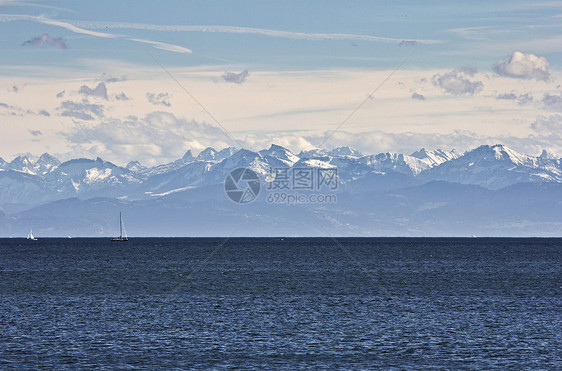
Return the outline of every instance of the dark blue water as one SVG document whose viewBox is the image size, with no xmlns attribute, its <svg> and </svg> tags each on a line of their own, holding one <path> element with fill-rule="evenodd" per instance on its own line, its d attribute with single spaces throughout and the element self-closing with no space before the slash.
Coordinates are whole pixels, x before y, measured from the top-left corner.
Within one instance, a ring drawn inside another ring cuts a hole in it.
<svg viewBox="0 0 562 371">
<path fill-rule="evenodd" d="M 507 368 L 562 369 L 562 239 L 381 239 L 228 239 L 133 239 L 127 243 L 112 243 L 105 239 L 42 239 L 38 241 L 0 239 L 0 369 L 73 368 L 112 368 L 278 369 L 313 368 L 317 369 L 412 368 L 474 369 Z"/>
</svg>

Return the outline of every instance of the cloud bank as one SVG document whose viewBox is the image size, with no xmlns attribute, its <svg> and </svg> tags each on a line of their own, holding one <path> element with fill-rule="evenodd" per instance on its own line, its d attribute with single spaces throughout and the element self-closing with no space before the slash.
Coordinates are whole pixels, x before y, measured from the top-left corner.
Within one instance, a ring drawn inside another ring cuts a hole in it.
<svg viewBox="0 0 562 371">
<path fill-rule="evenodd" d="M 201 150 L 207 147 L 223 148 L 232 145 L 227 135 L 218 128 L 205 123 L 181 119 L 170 113 L 164 112 L 153 112 L 142 118 L 131 116 L 126 119 L 105 119 L 95 125 L 83 122 L 77 123 L 69 133 L 63 134 L 74 148 L 75 152 L 93 157 L 103 153 L 105 157 L 112 159 L 135 159 L 144 164 L 153 165 L 167 161 L 175 160 L 188 149 Z"/>
</svg>

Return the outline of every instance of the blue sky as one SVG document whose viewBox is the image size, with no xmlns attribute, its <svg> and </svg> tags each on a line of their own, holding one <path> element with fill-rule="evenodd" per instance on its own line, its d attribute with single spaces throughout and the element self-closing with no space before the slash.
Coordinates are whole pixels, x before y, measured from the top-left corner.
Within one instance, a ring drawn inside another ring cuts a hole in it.
<svg viewBox="0 0 562 371">
<path fill-rule="evenodd" d="M 275 141 L 296 151 L 320 145 L 329 136 L 326 146 L 352 145 L 367 153 L 382 151 L 408 152 L 423 147 L 465 150 L 476 144 L 500 142 L 532 155 L 543 148 L 561 154 L 560 133 L 562 104 L 560 68 L 562 61 L 562 2 L 475 1 L 469 2 L 424 1 L 381 2 L 373 1 L 168 1 L 161 3 L 150 1 L 0 1 L 1 60 L 0 137 L 12 139 L 1 145 L 0 156 L 9 159 L 22 151 L 37 154 L 48 151 L 64 158 L 72 155 L 99 156 L 121 163 L 136 157 L 147 163 L 161 163 L 177 157 L 190 148 L 196 152 L 207 146 L 245 146 L 255 149 Z M 114 143 L 104 143 L 100 138 L 111 137 L 111 127 L 116 131 Z"/>
</svg>

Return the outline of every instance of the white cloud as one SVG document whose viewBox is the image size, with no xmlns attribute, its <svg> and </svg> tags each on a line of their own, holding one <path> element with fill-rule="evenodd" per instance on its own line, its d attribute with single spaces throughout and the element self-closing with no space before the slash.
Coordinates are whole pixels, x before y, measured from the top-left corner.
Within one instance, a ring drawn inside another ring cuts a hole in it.
<svg viewBox="0 0 562 371">
<path fill-rule="evenodd" d="M 497 62 L 493 67 L 494 70 L 498 75 L 508 77 L 526 79 L 532 79 L 546 81 L 550 80 L 550 73 L 547 68 L 551 65 L 545 57 L 540 57 L 531 53 L 525 53 L 516 51 L 511 55 Z"/>
<path fill-rule="evenodd" d="M 68 49 L 65 40 L 61 37 L 51 37 L 49 34 L 45 33 L 40 36 L 38 36 L 24 42 L 23 45 L 38 46 L 42 47 L 45 46 L 50 46 L 61 49 Z"/>
<path fill-rule="evenodd" d="M 513 91 L 512 91 L 508 93 L 504 93 L 496 95 L 496 99 L 503 100 L 510 100 L 515 101 L 520 105 L 528 104 L 529 103 L 533 102 L 534 98 L 531 92 L 528 92 L 524 94 L 517 94 Z"/>
<path fill-rule="evenodd" d="M 339 132 L 332 136 L 325 147 L 350 146 L 366 154 L 372 154 L 382 152 L 392 152 L 410 154 L 422 148 L 451 150 L 452 149 L 462 152 L 475 148 L 483 144 L 503 144 L 517 151 L 528 154 L 537 155 L 545 148 L 552 153 L 562 153 L 562 137 L 556 132 L 551 131 L 560 125 L 562 117 L 552 118 L 546 123 L 541 123 L 541 128 L 550 130 L 523 137 L 518 137 L 507 135 L 492 136 L 475 134 L 469 131 L 455 131 L 447 134 L 433 133 L 391 133 L 380 131 L 372 131 L 359 133 Z M 314 145 L 322 143 L 331 133 L 327 132 L 319 136 L 306 136 L 305 139 Z"/>
<path fill-rule="evenodd" d="M 169 107 L 171 106 L 170 99 L 170 95 L 167 93 L 161 93 L 157 94 L 148 92 L 146 95 L 148 101 L 154 105 L 161 105 Z"/>
<path fill-rule="evenodd" d="M 105 73 L 102 73 L 100 77 L 96 78 L 96 81 L 101 81 L 106 83 L 121 82 L 127 81 L 127 77 L 124 75 L 123 75 L 119 77 L 111 76 Z"/>
<path fill-rule="evenodd" d="M 239 73 L 229 72 L 225 72 L 221 77 L 224 81 L 229 82 L 240 84 L 246 81 L 247 78 L 249 74 L 248 70 L 245 70 Z"/>
<path fill-rule="evenodd" d="M 123 92 L 121 92 L 121 93 L 114 96 L 115 100 L 126 101 L 131 99 Z"/>
<path fill-rule="evenodd" d="M 180 53 L 187 54 L 191 54 L 192 52 L 191 50 L 181 46 L 160 42 L 143 39 L 134 38 L 130 38 L 129 40 L 142 43 L 149 44 L 155 47 L 155 48 L 167 51 Z"/>
<path fill-rule="evenodd" d="M 397 45 L 402 46 L 415 46 L 420 43 L 419 42 L 414 40 L 403 40 Z"/>
<path fill-rule="evenodd" d="M 549 134 L 550 133 L 554 134 L 558 134 L 562 133 L 562 115 L 556 114 L 548 117 L 541 115 L 539 115 L 536 120 L 532 123 L 530 127 L 537 132 Z"/>
<path fill-rule="evenodd" d="M 346 144 L 357 147 L 366 153 L 382 151 L 412 152 L 422 147 L 464 150 L 483 143 L 496 142 L 512 146 L 517 150 L 532 153 L 535 144 L 548 149 L 549 143 L 544 133 L 533 131 L 529 126 L 544 109 L 541 100 L 546 92 L 555 97 L 561 94 L 558 90 L 548 90 L 544 82 L 490 77 L 487 81 L 485 75 L 466 68 L 458 71 L 470 81 L 485 81 L 483 92 L 471 96 L 457 96 L 442 92 L 443 88 L 420 82 L 420 77 L 449 72 L 434 70 L 401 70 L 380 89 L 373 100 L 367 101 L 345 125 L 346 135 L 336 136 L 326 144 L 331 148 Z M 388 71 L 362 70 L 290 71 L 252 71 L 251 85 L 236 86 L 236 95 L 215 82 L 225 70 L 224 65 L 203 69 L 182 67 L 171 70 L 221 123 L 244 146 L 254 149 L 276 142 L 296 151 L 311 145 L 320 145 L 323 131 L 335 129 L 378 83 L 388 76 Z M 142 119 L 155 110 L 165 110 L 185 119 L 213 123 L 208 114 L 165 78 L 155 80 L 153 76 L 161 76 L 161 70 L 153 66 L 136 69 L 128 65 L 119 68 L 97 61 L 98 69 L 89 70 L 90 76 L 57 73 L 46 79 L 3 77 L 2 82 L 5 88 L 0 90 L 0 101 L 8 105 L 0 107 L 0 114 L 8 118 L 0 133 L 3 137 L 18 138 L 18 143 L 31 137 L 27 129 L 42 130 L 41 143 L 31 147 L 33 151 L 50 151 L 46 146 L 72 157 L 74 148 L 55 133 L 72 131 L 77 125 L 94 126 L 101 122 L 126 122 L 131 114 Z M 84 84 L 93 90 L 101 80 L 94 82 L 91 77 L 98 77 L 105 71 L 111 76 L 127 75 L 129 80 L 107 85 L 109 100 L 89 97 L 85 102 L 77 92 L 79 87 Z M 126 153 L 141 153 L 143 148 L 151 152 L 155 147 L 142 144 L 139 150 L 133 135 L 132 140 L 121 148 L 121 158 L 113 151 L 111 160 L 125 163 L 136 158 Z M 94 139 L 92 143 L 79 145 L 83 155 L 106 157 L 103 146 Z M 168 93 L 168 106 L 150 103 L 146 95 L 151 85 L 154 97 Z M 7 106 L 16 106 L 36 112 L 41 109 L 49 111 L 52 117 L 38 117 L 14 110 Z M 519 98 L 529 92 L 535 96 L 535 104 L 517 105 Z M 22 149 L 8 142 L 1 150 L 4 157 Z M 5 90 L 13 84 L 21 85 L 24 81 L 29 84 L 16 95 Z M 216 147 L 213 137 L 192 140 L 193 145 L 204 143 Z M 512 92 L 515 99 L 503 101 L 494 99 L 499 94 Z M 189 148 L 171 143 L 180 155 Z M 411 99 L 414 92 L 426 97 L 425 101 Z M 122 91 L 131 101 L 123 101 L 116 98 Z M 158 155 L 154 161 L 161 163 L 169 159 Z M 550 151 L 554 152 L 558 142 L 552 140 Z M 64 97 L 57 99 L 56 94 L 64 90 Z M 93 142 L 101 151 L 94 154 Z M 524 143 L 531 132 L 535 137 Z M 231 142 L 224 145 L 241 146 Z"/>
<path fill-rule="evenodd" d="M 239 138 L 238 142 L 245 148 L 257 151 L 264 149 L 269 148 L 271 144 L 276 144 L 284 147 L 296 153 L 300 152 L 302 150 L 309 150 L 317 147 L 304 137 L 293 134 L 285 133 L 270 133 L 268 134 L 249 134 Z"/>
<path fill-rule="evenodd" d="M 36 17 L 32 16 L 22 15 L 20 19 L 29 20 L 34 20 L 44 24 L 56 26 L 64 28 L 71 31 L 75 33 L 84 34 L 97 37 L 106 38 L 116 38 L 116 36 L 112 34 L 93 31 L 84 29 L 67 22 L 60 21 L 49 19 L 43 16 Z"/>
<path fill-rule="evenodd" d="M 230 26 L 204 25 L 199 26 L 185 25 L 160 25 L 144 24 L 121 22 L 98 22 L 78 21 L 74 23 L 86 28 L 101 29 L 109 28 L 112 29 L 135 29 L 155 31 L 170 31 L 193 32 L 221 33 L 242 34 L 254 34 L 266 36 L 293 39 L 318 41 L 325 40 L 354 40 L 374 42 L 400 43 L 405 41 L 409 43 L 415 42 L 421 44 L 435 44 L 443 42 L 439 40 L 419 39 L 402 39 L 359 34 L 323 33 L 309 33 L 286 31 L 258 28 Z"/>
<path fill-rule="evenodd" d="M 119 38 L 122 37 L 108 33 L 93 31 L 79 27 L 69 22 L 55 20 L 47 18 L 43 16 L 36 16 L 12 14 L 0 14 L 0 22 L 18 21 L 22 20 L 38 22 L 44 24 L 64 28 L 75 33 L 104 38 Z M 155 41 L 136 38 L 127 38 L 129 40 L 141 43 L 149 44 L 158 49 L 185 54 L 193 53 L 191 50 L 181 46 Z M 41 41 L 35 41 L 33 39 L 27 42 L 37 43 Z M 58 44 L 63 45 L 65 41 L 60 42 L 55 40 Z"/>
<path fill-rule="evenodd" d="M 437 74 L 433 76 L 432 81 L 434 85 L 439 87 L 451 94 L 456 95 L 473 95 L 481 91 L 483 87 L 483 83 L 480 81 L 472 81 L 468 78 L 475 74 L 476 70 L 470 67 L 463 67 L 444 74 Z"/>
<path fill-rule="evenodd" d="M 107 100 L 108 98 L 107 93 L 107 89 L 105 83 L 101 82 L 93 89 L 85 85 L 81 86 L 79 90 L 79 93 L 87 96 L 94 96 L 103 98 Z"/>
<path fill-rule="evenodd" d="M 562 112 L 562 95 L 552 95 L 547 93 L 543 97 L 541 101 L 543 103 L 543 107 L 547 110 L 549 111 Z"/>
<path fill-rule="evenodd" d="M 43 109 L 36 110 L 26 109 L 6 103 L 0 102 L 0 108 L 4 108 L 0 114 L 6 116 L 19 117 L 30 116 L 28 115 L 35 116 L 42 116 L 49 117 L 50 113 Z"/>
<path fill-rule="evenodd" d="M 100 118 L 104 116 L 103 109 L 101 105 L 94 104 L 90 104 L 87 100 L 83 100 L 83 101 L 79 103 L 70 101 L 66 101 L 62 102 L 58 110 L 62 111 L 60 115 L 64 117 L 70 117 L 82 120 L 94 120 L 94 116 Z"/>
</svg>

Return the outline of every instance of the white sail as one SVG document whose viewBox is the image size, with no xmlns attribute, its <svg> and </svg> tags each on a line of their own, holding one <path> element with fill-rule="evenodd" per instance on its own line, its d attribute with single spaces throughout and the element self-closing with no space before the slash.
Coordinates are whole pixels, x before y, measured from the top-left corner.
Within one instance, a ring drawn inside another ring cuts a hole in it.
<svg viewBox="0 0 562 371">
<path fill-rule="evenodd" d="M 126 232 L 124 223 L 120 212 L 120 216 L 121 232 L 122 236 L 120 236 L 124 239 L 128 239 L 127 234 Z"/>
<path fill-rule="evenodd" d="M 30 229 L 30 231 L 27 237 L 28 240 L 36 240 L 38 239 L 34 237 L 32 231 L 32 229 Z"/>
<path fill-rule="evenodd" d="M 119 218 L 119 228 L 120 234 L 119 232 L 119 237 L 115 238 L 112 238 L 111 241 L 128 241 L 128 238 L 125 229 L 123 221 L 121 212 L 120 211 Z"/>
</svg>

